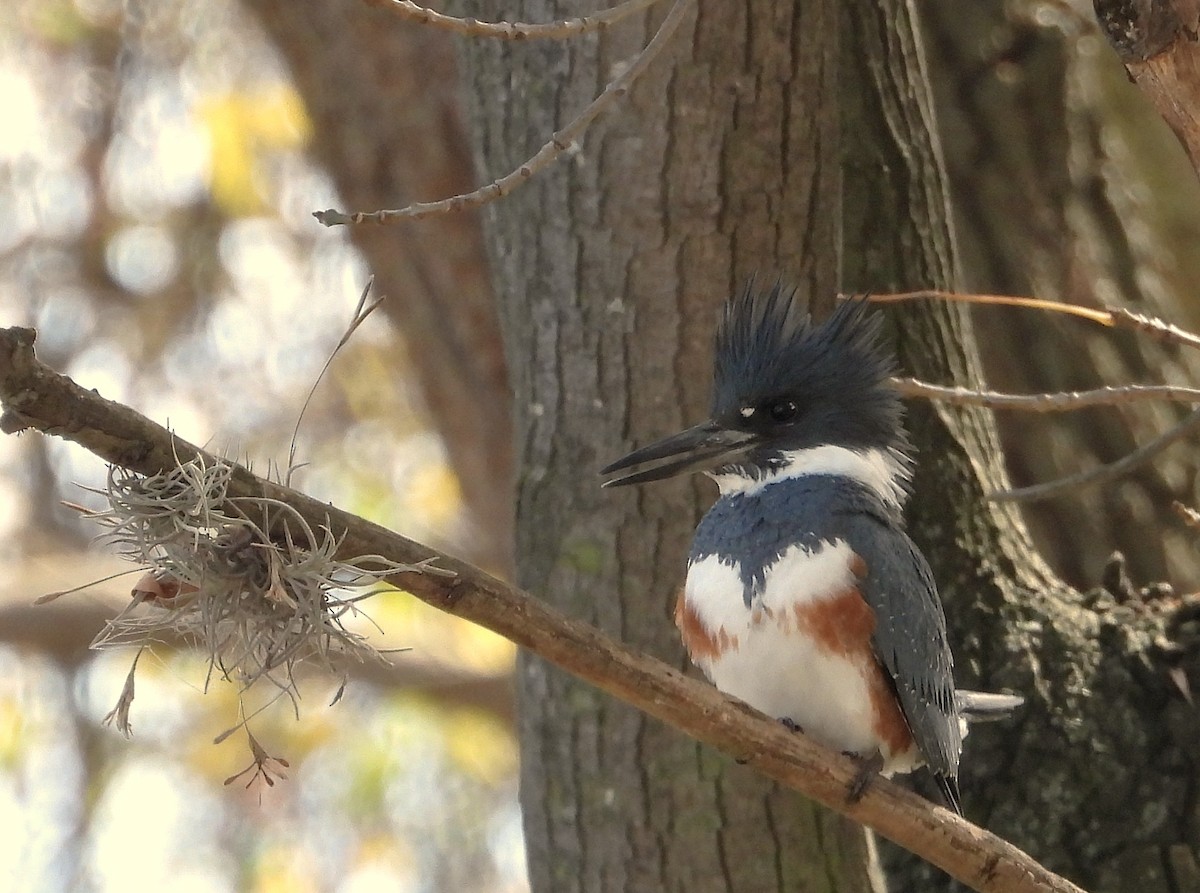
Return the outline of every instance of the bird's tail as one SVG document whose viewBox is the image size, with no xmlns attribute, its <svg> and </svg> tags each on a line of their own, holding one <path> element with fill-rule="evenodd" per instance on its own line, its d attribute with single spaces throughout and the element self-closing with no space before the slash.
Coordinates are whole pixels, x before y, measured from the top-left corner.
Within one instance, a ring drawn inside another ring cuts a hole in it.
<svg viewBox="0 0 1200 893">
<path fill-rule="evenodd" d="M 972 691 L 968 690 L 957 690 L 955 694 L 958 708 L 960 730 L 965 738 L 970 723 L 1002 720 L 1012 715 L 1025 701 L 1023 697 L 1016 695 Z M 935 772 L 934 776 L 945 804 L 949 808 L 962 815 L 959 787 L 956 776 Z"/>
<path fill-rule="evenodd" d="M 945 806 L 959 815 L 963 816 L 960 800 L 960 792 L 958 782 L 955 776 L 933 773 Z"/>
<path fill-rule="evenodd" d="M 1021 696 L 1008 694 L 958 690 L 956 694 L 960 715 L 967 722 L 985 722 L 1006 719 L 1019 707 L 1023 704 L 1025 699 Z"/>
</svg>

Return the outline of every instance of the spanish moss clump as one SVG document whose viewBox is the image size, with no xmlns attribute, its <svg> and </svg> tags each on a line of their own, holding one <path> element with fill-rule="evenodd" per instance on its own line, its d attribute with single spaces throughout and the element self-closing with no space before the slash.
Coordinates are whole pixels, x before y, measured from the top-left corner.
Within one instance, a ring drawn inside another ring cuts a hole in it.
<svg viewBox="0 0 1200 893">
<path fill-rule="evenodd" d="M 355 604 L 370 595 L 383 577 L 399 572 L 452 573 L 425 564 L 402 565 L 375 555 L 337 560 L 338 539 L 326 526 L 314 530 L 293 508 L 275 499 L 227 496 L 232 464 L 203 456 L 151 477 L 110 467 L 105 495 L 110 508 L 90 515 L 110 530 L 106 536 L 126 557 L 150 570 L 133 589 L 133 601 L 93 640 L 94 649 L 145 645 L 183 637 L 206 652 L 212 670 L 246 688 L 264 678 L 288 693 L 295 692 L 293 669 L 302 661 L 333 672 L 335 659 L 384 660 L 380 652 L 342 624 L 347 615 L 361 611 Z"/>
</svg>

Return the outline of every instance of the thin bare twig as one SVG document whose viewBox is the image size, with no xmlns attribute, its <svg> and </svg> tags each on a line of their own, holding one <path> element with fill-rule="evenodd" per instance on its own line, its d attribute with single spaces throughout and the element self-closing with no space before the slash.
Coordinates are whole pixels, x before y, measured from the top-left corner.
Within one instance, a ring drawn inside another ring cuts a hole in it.
<svg viewBox="0 0 1200 893">
<path fill-rule="evenodd" d="M 410 220 L 484 205 L 509 194 L 555 161 L 572 146 L 597 116 L 629 91 L 630 87 L 662 50 L 697 0 L 676 0 L 654 36 L 629 67 L 618 77 L 608 84 L 604 90 L 582 113 L 560 130 L 530 158 L 510 173 L 473 192 L 433 202 L 413 203 L 401 209 L 346 213 L 331 209 L 313 212 L 314 217 L 325 226 L 367 223 L 385 224 L 404 219 Z"/>
<path fill-rule="evenodd" d="M 467 36 L 489 37 L 512 40 L 537 39 L 564 39 L 603 29 L 660 1 L 656 0 L 628 0 L 608 9 L 585 16 L 546 23 L 498 22 L 483 22 L 470 17 L 456 17 L 434 11 L 409 0 L 368 0 L 374 5 L 389 7 L 402 18 Z"/>
<path fill-rule="evenodd" d="M 1200 348 L 1200 336 L 1180 328 L 1157 318 L 1134 312 L 1124 308 L 1111 308 L 1107 310 L 1112 316 L 1114 326 L 1129 329 L 1147 334 L 1161 342 L 1179 344 L 1194 348 Z"/>
<path fill-rule="evenodd" d="M 890 383 L 904 396 L 923 398 L 958 406 L 981 406 L 995 409 L 1040 412 L 1069 412 L 1097 406 L 1114 406 L 1152 400 L 1160 400 L 1195 404 L 1200 403 L 1200 388 L 1160 385 L 1132 385 L 1117 387 L 1105 387 L 1084 391 L 1059 392 L 1039 394 L 1013 394 L 934 384 L 911 378 L 893 378 Z"/>
<path fill-rule="evenodd" d="M 1107 311 L 1077 306 L 1049 300 L 1017 296 L 962 293 L 939 290 L 921 290 L 901 293 L 870 293 L 866 299 L 872 303 L 898 303 L 919 300 L 928 300 L 994 306 L 1009 306 L 1052 311 L 1080 317 L 1110 327 L 1114 325 L 1111 316 Z M 850 296 L 840 294 L 839 299 L 844 300 Z"/>
<path fill-rule="evenodd" d="M 1083 318 L 1106 327 L 1126 329 L 1146 334 L 1161 342 L 1200 349 L 1200 336 L 1160 319 L 1123 308 L 1109 308 L 1094 309 L 1049 300 L 1018 296 L 960 293 L 937 290 L 922 290 L 914 292 L 871 294 L 866 298 L 873 303 L 895 303 L 925 299 L 980 305 L 1010 306 L 1051 311 Z M 838 295 L 840 300 L 848 299 L 848 295 Z"/>
<path fill-rule="evenodd" d="M 739 759 L 758 771 L 875 830 L 983 893 L 1081 893 L 1078 887 L 1044 868 L 1011 844 L 885 779 L 874 780 L 860 800 L 850 804 L 846 795 L 861 770 L 858 764 L 784 728 L 780 723 L 657 660 L 635 652 L 591 626 L 562 616 L 542 601 L 464 563 L 234 465 L 229 482 L 228 496 L 274 499 L 293 507 L 314 528 L 335 532 L 341 555 L 380 555 L 387 561 L 414 567 L 433 558 L 454 577 L 416 572 L 387 575 L 386 580 L 433 606 L 493 630 L 548 661 L 691 736 Z M 202 452 L 127 407 L 108 401 L 45 366 L 34 356 L 31 329 L 0 329 L 0 401 L 5 405 L 0 431 L 35 429 L 77 442 L 102 458 L 149 476 L 197 458 Z"/>
<path fill-rule="evenodd" d="M 1117 461 L 1046 483 L 991 493 L 988 498 L 998 501 L 1038 501 L 1054 497 L 1075 489 L 1112 481 L 1128 473 L 1151 460 L 1175 442 L 1200 429 L 1200 409 L 1192 412 L 1181 422 L 1150 442 L 1140 447 Z"/>
<path fill-rule="evenodd" d="M 1096 405 L 1121 403 L 1153 397 L 1194 403 L 1194 389 L 1163 386 L 1134 386 L 1098 389 L 1094 391 L 1040 395 L 1008 395 L 949 388 L 909 380 L 896 383 L 910 394 L 964 404 L 1039 411 L 1065 411 Z M 937 290 L 924 290 L 915 292 L 870 295 L 867 299 L 875 303 L 890 303 L 926 299 L 982 305 L 1000 305 L 1052 311 L 1077 316 L 1108 327 L 1124 328 L 1147 334 L 1159 341 L 1200 349 L 1200 337 L 1165 321 L 1121 308 L 1096 310 L 1058 302 L 1024 297 L 956 293 Z M 1078 488 L 1112 481 L 1148 462 L 1173 443 L 1200 428 L 1200 410 L 1195 410 L 1183 421 L 1155 439 L 1115 462 L 1049 482 L 991 493 L 988 498 L 998 501 L 1038 501 L 1051 498 Z"/>
<path fill-rule="evenodd" d="M 331 366 L 338 353 L 348 342 L 356 330 L 385 300 L 385 296 L 378 296 L 368 306 L 367 299 L 374 282 L 372 275 L 363 289 L 351 320 L 339 341 L 334 347 L 311 387 L 298 415 L 289 446 L 288 464 L 284 480 L 285 485 L 291 486 L 293 473 L 298 470 L 296 459 L 299 431 L 305 414 L 321 382 Z"/>
</svg>

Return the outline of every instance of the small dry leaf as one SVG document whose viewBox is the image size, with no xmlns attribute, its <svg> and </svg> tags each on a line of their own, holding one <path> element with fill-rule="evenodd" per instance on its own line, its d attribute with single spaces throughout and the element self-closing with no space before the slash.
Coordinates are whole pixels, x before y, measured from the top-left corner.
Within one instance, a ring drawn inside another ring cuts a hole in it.
<svg viewBox="0 0 1200 893">
<path fill-rule="evenodd" d="M 281 562 L 278 553 L 273 549 L 268 548 L 265 553 L 268 561 L 269 584 L 264 592 L 264 597 L 275 604 L 285 606 L 290 609 L 294 610 L 298 608 L 298 604 L 287 591 L 281 576 Z"/>
<path fill-rule="evenodd" d="M 287 780 L 287 774 L 283 770 L 290 768 L 290 764 L 285 758 L 270 756 L 247 728 L 247 735 L 253 760 L 251 764 L 241 771 L 225 779 L 224 784 L 228 785 L 250 772 L 250 777 L 246 784 L 246 789 L 250 788 L 255 782 L 261 779 L 268 787 L 273 787 L 276 778 Z"/>
<path fill-rule="evenodd" d="M 198 587 L 180 580 L 169 573 L 158 571 L 150 571 L 142 576 L 135 584 L 131 592 L 131 597 L 137 600 L 145 602 L 157 602 L 173 600 L 181 594 L 190 594 L 198 591 Z"/>
<path fill-rule="evenodd" d="M 1195 706 L 1192 694 L 1189 680 L 1186 673 L 1182 667 L 1172 667 L 1167 670 L 1167 675 L 1182 695 L 1189 705 Z"/>
<path fill-rule="evenodd" d="M 138 662 L 144 650 L 144 646 L 138 650 L 127 675 L 121 693 L 115 706 L 102 720 L 103 725 L 114 725 L 125 738 L 132 738 L 132 728 L 130 720 L 130 711 L 135 695 L 135 676 Z"/>
<path fill-rule="evenodd" d="M 1180 502 L 1176 501 L 1172 503 L 1172 508 L 1185 524 L 1196 529 L 1200 529 L 1200 512 Z"/>
</svg>

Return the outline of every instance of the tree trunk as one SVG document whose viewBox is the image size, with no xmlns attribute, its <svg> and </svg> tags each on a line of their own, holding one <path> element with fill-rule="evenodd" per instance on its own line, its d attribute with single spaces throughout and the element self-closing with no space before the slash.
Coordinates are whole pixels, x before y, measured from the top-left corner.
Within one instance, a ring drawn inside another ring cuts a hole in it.
<svg viewBox="0 0 1200 893">
<path fill-rule="evenodd" d="M 678 665 L 684 661 L 668 614 L 694 523 L 711 496 L 702 482 L 682 480 L 631 494 L 599 490 L 596 469 L 628 448 L 700 418 L 707 409 L 711 336 L 717 307 L 733 287 L 756 271 L 786 270 L 808 294 L 828 302 L 837 286 L 836 4 L 735 4 L 706 2 L 617 110 L 593 127 L 576 153 L 489 209 L 485 216 L 514 388 L 519 476 L 517 543 L 519 581 L 535 592 L 560 593 L 560 607 Z M 531 658 L 520 665 L 523 808 L 534 891 L 725 890 L 869 890 L 864 832 Z M 467 48 L 481 169 L 489 179 L 513 168 L 583 107 L 643 45 L 666 9 L 655 8 L 644 29 L 633 22 L 573 42 L 471 43 Z M 489 4 L 488 17 L 537 21 L 585 13 L 591 4 Z"/>
</svg>

